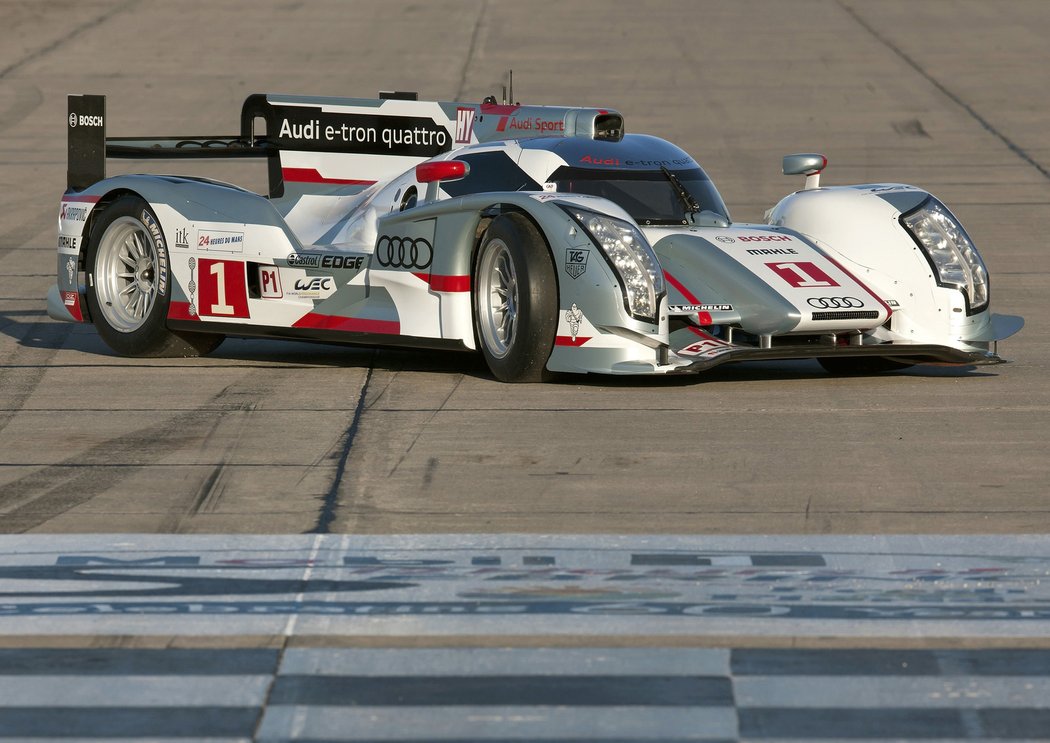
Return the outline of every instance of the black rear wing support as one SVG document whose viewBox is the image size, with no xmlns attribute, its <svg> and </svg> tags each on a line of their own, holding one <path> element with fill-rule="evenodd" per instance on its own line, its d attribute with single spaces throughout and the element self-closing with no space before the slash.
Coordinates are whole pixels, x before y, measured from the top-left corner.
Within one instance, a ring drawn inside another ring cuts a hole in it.
<svg viewBox="0 0 1050 743">
<path fill-rule="evenodd" d="M 132 137 L 111 138 L 105 135 L 106 100 L 104 95 L 69 95 L 67 127 L 67 190 L 80 191 L 106 178 L 106 158 L 147 159 L 211 159 L 268 158 L 269 189 L 271 198 L 281 197 L 284 189 L 278 149 L 264 134 L 257 136 L 254 131 L 255 120 L 262 116 L 270 132 L 271 123 L 265 96 L 258 94 L 246 98 L 241 115 L 241 132 L 235 135 Z"/>
</svg>

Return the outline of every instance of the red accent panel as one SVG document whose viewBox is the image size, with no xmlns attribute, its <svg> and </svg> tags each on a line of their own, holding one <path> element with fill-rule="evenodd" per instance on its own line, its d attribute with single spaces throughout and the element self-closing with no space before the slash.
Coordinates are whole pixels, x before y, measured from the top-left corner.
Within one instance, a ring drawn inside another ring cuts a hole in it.
<svg viewBox="0 0 1050 743">
<path fill-rule="evenodd" d="M 400 334 L 400 321 L 387 321 L 326 315 L 310 312 L 292 324 L 293 328 L 305 328 L 395 335 Z"/>
<path fill-rule="evenodd" d="M 578 336 L 574 339 L 570 336 L 556 336 L 555 341 L 555 346 L 567 346 L 578 347 L 583 345 L 591 339 L 591 337 Z"/>
<path fill-rule="evenodd" d="M 70 313 L 73 318 L 78 322 L 84 321 L 80 303 L 80 294 L 76 291 L 65 291 L 61 293 L 64 305 Z"/>
<path fill-rule="evenodd" d="M 190 305 L 188 302 L 176 301 L 171 301 L 169 307 L 167 315 L 168 319 L 190 321 L 200 321 L 199 316 L 190 313 L 189 309 Z"/>
<path fill-rule="evenodd" d="M 497 132 L 504 132 L 506 125 L 508 121 L 508 116 L 502 116 L 497 126 Z"/>
<path fill-rule="evenodd" d="M 62 196 L 61 201 L 68 202 L 97 203 L 101 197 L 97 195 L 72 195 L 66 194 Z"/>
<path fill-rule="evenodd" d="M 439 292 L 469 292 L 471 288 L 469 275 L 438 275 L 414 274 L 418 277 L 429 283 L 431 290 Z"/>
<path fill-rule="evenodd" d="M 217 260 L 201 258 L 199 262 L 198 289 L 198 313 L 203 316 L 233 318 L 249 318 L 245 265 L 242 261 L 228 260 Z"/>
<path fill-rule="evenodd" d="M 480 104 L 480 112 L 484 114 L 503 115 L 513 115 L 519 110 L 520 106 L 516 105 L 484 104 Z"/>
<path fill-rule="evenodd" d="M 282 168 L 282 177 L 287 182 L 316 183 L 342 185 L 357 185 L 368 186 L 377 182 L 374 180 L 348 179 L 329 178 L 322 176 L 318 170 L 309 168 Z"/>
<path fill-rule="evenodd" d="M 809 288 L 836 287 L 841 286 L 818 266 L 812 262 L 800 261 L 784 261 L 775 263 L 766 263 L 765 265 L 791 286 L 797 288 Z"/>
<path fill-rule="evenodd" d="M 446 180 L 455 180 L 465 177 L 469 172 L 469 166 L 465 161 L 457 160 L 447 160 L 449 161 L 425 162 L 417 165 L 415 170 L 416 180 L 422 183 L 428 183 Z"/>
</svg>

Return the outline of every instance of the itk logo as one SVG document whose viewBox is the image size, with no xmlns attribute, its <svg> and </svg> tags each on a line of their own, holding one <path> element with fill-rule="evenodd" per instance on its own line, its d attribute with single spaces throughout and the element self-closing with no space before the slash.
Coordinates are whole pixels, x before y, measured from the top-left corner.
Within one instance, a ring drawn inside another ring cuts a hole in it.
<svg viewBox="0 0 1050 743">
<path fill-rule="evenodd" d="M 457 109 L 457 119 L 455 143 L 460 144 L 469 144 L 472 138 L 475 113 L 475 109 L 461 107 Z"/>
<path fill-rule="evenodd" d="M 798 288 L 812 288 L 835 287 L 840 285 L 818 266 L 811 262 L 781 262 L 764 264 L 793 287 Z"/>
</svg>

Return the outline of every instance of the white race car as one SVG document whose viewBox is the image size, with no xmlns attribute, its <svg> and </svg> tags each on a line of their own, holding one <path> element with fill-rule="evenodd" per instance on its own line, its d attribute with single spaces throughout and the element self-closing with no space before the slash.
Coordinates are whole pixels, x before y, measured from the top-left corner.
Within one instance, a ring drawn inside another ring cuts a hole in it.
<svg viewBox="0 0 1050 743">
<path fill-rule="evenodd" d="M 102 339 L 119 354 L 153 356 L 207 353 L 228 334 L 479 351 L 498 380 L 539 381 L 553 372 L 648 374 L 698 372 L 732 360 L 815 358 L 831 372 L 874 372 L 927 362 L 971 365 L 1000 362 L 994 343 L 1021 329 L 1022 318 L 990 314 L 990 278 L 973 242 L 946 206 L 921 188 L 896 184 L 819 187 L 826 159 L 813 153 L 784 157 L 784 174 L 805 175 L 805 186 L 769 210 L 766 224 L 735 224 L 707 174 L 686 152 L 657 137 L 625 133 L 622 115 L 611 109 L 417 101 L 410 93 L 371 99 L 252 95 L 244 102 L 238 136 L 106 138 L 104 96 L 69 96 L 69 186 L 60 203 L 57 283 L 48 295 L 53 319 L 94 323 Z M 225 183 L 180 175 L 105 176 L 106 158 L 263 158 L 269 165 L 269 194 L 261 195 Z"/>
</svg>

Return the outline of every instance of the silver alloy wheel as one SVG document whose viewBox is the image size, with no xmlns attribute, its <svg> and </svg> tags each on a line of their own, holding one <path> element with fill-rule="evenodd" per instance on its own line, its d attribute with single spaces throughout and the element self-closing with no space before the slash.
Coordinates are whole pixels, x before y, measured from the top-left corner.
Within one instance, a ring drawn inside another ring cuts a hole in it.
<svg viewBox="0 0 1050 743">
<path fill-rule="evenodd" d="M 99 307 L 110 327 L 120 332 L 129 333 L 137 330 L 144 324 L 154 305 L 157 293 L 158 253 L 153 237 L 139 220 L 131 217 L 121 217 L 113 222 L 104 234 L 97 249 L 94 278 L 94 288 L 97 295 Z"/>
<path fill-rule="evenodd" d="M 514 343 L 517 326 L 519 301 L 517 277 L 508 246 L 502 239 L 496 238 L 486 244 L 477 273 L 479 282 L 478 298 L 479 325 L 483 341 L 488 352 L 495 358 L 504 358 Z"/>
</svg>

